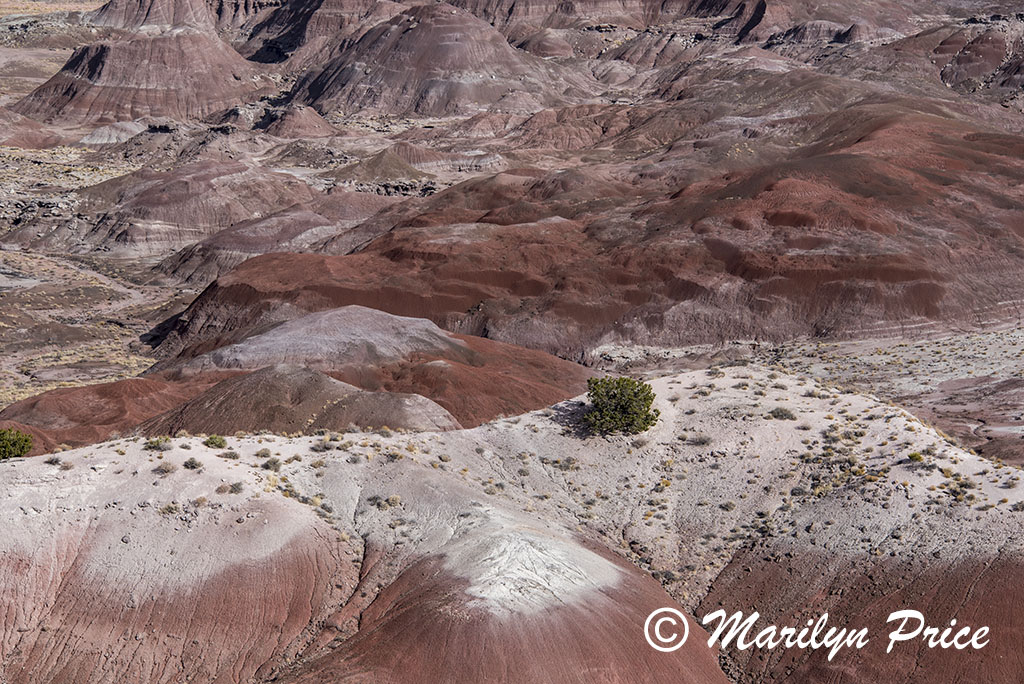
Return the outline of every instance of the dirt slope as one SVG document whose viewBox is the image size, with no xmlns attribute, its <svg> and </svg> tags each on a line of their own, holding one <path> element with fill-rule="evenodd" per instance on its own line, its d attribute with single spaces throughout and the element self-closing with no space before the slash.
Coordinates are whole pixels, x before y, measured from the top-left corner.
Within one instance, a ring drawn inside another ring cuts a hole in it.
<svg viewBox="0 0 1024 684">
<path fill-rule="evenodd" d="M 422 672 L 443 667 L 473 681 L 593 680 L 586 663 L 599 663 L 602 680 L 718 682 L 717 659 L 695 630 L 685 649 L 665 658 L 639 641 L 646 612 L 675 599 L 698 616 L 717 608 L 761 612 L 766 623 L 796 624 L 825 610 L 836 623 L 869 626 L 876 636 L 865 650 L 843 650 L 830 664 L 821 652 L 726 649 L 722 662 L 733 681 L 836 679 L 855 682 L 912 681 L 926 667 L 930 681 L 1014 681 L 1024 667 L 1016 645 L 1023 626 L 1011 610 L 1020 587 L 1019 490 L 1005 485 L 1019 475 L 954 447 L 906 412 L 864 396 L 838 393 L 808 381 L 751 366 L 679 374 L 654 381 L 663 420 L 642 438 L 582 438 L 573 432 L 575 402 L 467 431 L 405 435 L 349 435 L 311 451 L 317 440 L 264 436 L 229 440 L 242 459 L 225 461 L 194 438 L 176 439 L 170 452 L 145 452 L 141 442 L 124 441 L 61 454 L 69 469 L 31 458 L 2 464 L 0 504 L 7 519 L 18 521 L 4 541 L 0 592 L 13 607 L 0 622 L 0 666 L 10 681 L 82 681 L 73 674 L 86 671 L 99 683 L 129 671 L 155 682 L 198 679 L 312 681 L 335 677 L 360 678 L 371 671 L 388 681 L 419 681 Z M 937 621 L 991 626 L 991 642 L 979 659 L 910 644 L 885 656 L 885 615 L 910 605 Z M 261 467 L 264 447 L 281 461 L 280 472 Z M 780 405 L 793 412 L 795 420 L 765 415 Z M 199 471 L 181 467 L 189 457 L 202 463 Z"/>
</svg>

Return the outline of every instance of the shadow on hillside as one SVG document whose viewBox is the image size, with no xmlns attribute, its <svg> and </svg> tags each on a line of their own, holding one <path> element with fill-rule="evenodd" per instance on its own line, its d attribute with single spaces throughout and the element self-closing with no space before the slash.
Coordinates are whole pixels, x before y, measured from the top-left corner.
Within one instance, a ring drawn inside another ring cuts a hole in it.
<svg viewBox="0 0 1024 684">
<path fill-rule="evenodd" d="M 592 436 L 589 429 L 584 421 L 584 416 L 589 409 L 589 404 L 581 401 L 570 400 L 550 407 L 552 413 L 551 420 L 565 429 L 568 434 L 581 439 Z"/>
<path fill-rule="evenodd" d="M 179 312 L 171 316 L 159 323 L 147 332 L 140 335 L 138 340 L 152 349 L 156 349 L 168 336 L 175 328 L 181 318 L 183 312 Z"/>
</svg>

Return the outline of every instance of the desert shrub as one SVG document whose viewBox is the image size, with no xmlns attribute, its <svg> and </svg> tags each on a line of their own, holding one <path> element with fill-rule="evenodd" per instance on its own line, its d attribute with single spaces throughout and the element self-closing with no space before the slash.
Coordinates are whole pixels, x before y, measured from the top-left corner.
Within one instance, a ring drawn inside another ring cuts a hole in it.
<svg viewBox="0 0 1024 684">
<path fill-rule="evenodd" d="M 0 429 L 0 460 L 22 457 L 26 456 L 32 448 L 33 442 L 32 436 L 14 429 Z"/>
<path fill-rule="evenodd" d="M 169 451 L 173 448 L 173 445 L 170 438 L 166 436 L 163 436 L 150 439 L 143 445 L 144 450 L 164 452 Z"/>
<path fill-rule="evenodd" d="M 219 458 L 230 460 L 240 460 L 240 454 L 233 450 L 228 450 L 217 454 Z M 269 450 L 268 453 L 269 456 Z"/>
<path fill-rule="evenodd" d="M 690 444 L 698 446 L 706 446 L 711 444 L 713 440 L 709 435 L 703 433 L 699 433 L 690 437 L 688 441 Z"/>
<path fill-rule="evenodd" d="M 281 460 L 275 457 L 266 460 L 261 466 L 264 469 L 269 470 L 275 472 L 279 472 L 281 468 Z"/>
<path fill-rule="evenodd" d="M 190 470 L 197 470 L 202 467 L 202 463 L 194 457 L 191 457 L 183 463 L 183 468 Z"/>
<path fill-rule="evenodd" d="M 660 414 L 659 410 L 651 408 L 655 397 L 652 387 L 647 383 L 628 377 L 617 378 L 591 378 L 588 382 L 588 397 L 592 405 L 583 419 L 594 433 L 603 434 L 618 432 L 629 434 L 637 434 L 645 431 L 655 424 Z"/>
<path fill-rule="evenodd" d="M 268 458 L 272 456 L 272 451 L 268 448 L 262 448 L 256 452 L 255 455 L 256 458 Z"/>
<path fill-rule="evenodd" d="M 796 420 L 797 418 L 796 414 L 791 409 L 779 406 L 781 407 L 776 407 L 771 410 L 768 415 L 775 419 L 782 420 Z"/>
<path fill-rule="evenodd" d="M 153 472 L 162 476 L 165 476 L 176 471 L 178 466 L 168 461 L 164 461 L 154 468 Z"/>
<path fill-rule="evenodd" d="M 215 448 L 217 449 L 224 448 L 228 445 L 224 437 L 217 435 L 210 435 L 204 440 L 203 444 L 210 448 Z"/>
</svg>

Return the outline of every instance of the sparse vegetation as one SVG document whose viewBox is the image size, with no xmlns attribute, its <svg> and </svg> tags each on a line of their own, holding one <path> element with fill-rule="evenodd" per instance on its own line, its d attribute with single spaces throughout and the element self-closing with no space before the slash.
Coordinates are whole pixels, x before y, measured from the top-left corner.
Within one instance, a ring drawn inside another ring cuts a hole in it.
<svg viewBox="0 0 1024 684">
<path fill-rule="evenodd" d="M 183 463 L 183 468 L 190 470 L 198 470 L 202 468 L 202 463 L 194 457 L 191 457 Z"/>
<path fill-rule="evenodd" d="M 399 495 L 391 495 L 385 498 L 377 495 L 375 495 L 368 498 L 368 502 L 380 510 L 389 510 L 387 509 L 400 506 L 402 500 Z"/>
<path fill-rule="evenodd" d="M 161 476 L 166 476 L 176 471 L 177 467 L 175 464 L 168 461 L 162 462 L 153 469 L 153 472 Z"/>
<path fill-rule="evenodd" d="M 796 420 L 797 418 L 796 414 L 789 408 L 779 406 L 772 409 L 768 414 L 770 416 L 774 419 L 781 420 Z"/>
<path fill-rule="evenodd" d="M 267 470 L 274 472 L 279 472 L 281 468 L 281 460 L 275 457 L 273 457 L 268 459 L 261 464 L 261 468 Z"/>
<path fill-rule="evenodd" d="M 209 435 L 203 442 L 204 445 L 210 448 L 221 449 L 226 447 L 227 443 L 224 437 L 217 435 Z"/>
<path fill-rule="evenodd" d="M 627 434 L 638 434 L 647 430 L 655 424 L 660 414 L 659 410 L 651 408 L 655 397 L 654 392 L 650 384 L 628 377 L 617 378 L 593 378 L 588 381 L 588 397 L 591 403 L 591 407 L 584 417 L 586 424 L 596 434 L 606 434 L 620 432 Z"/>
<path fill-rule="evenodd" d="M 145 450 L 163 452 L 170 451 L 173 447 L 170 437 L 164 436 L 148 439 L 143 447 Z"/>
</svg>

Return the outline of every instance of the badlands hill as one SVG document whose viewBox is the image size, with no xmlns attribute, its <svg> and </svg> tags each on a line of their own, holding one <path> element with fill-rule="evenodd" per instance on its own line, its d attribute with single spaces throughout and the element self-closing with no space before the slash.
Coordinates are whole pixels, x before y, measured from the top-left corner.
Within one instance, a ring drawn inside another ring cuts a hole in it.
<svg viewBox="0 0 1024 684">
<path fill-rule="evenodd" d="M 11 608 L 0 621 L 1 671 L 9 681 L 78 681 L 72 673 L 90 671 L 94 681 L 113 681 L 127 673 L 147 681 L 416 681 L 450 675 L 463 681 L 591 681 L 596 667 L 604 681 L 724 682 L 730 681 L 916 681 L 914 672 L 928 670 L 929 682 L 1014 681 L 1024 669 L 1016 643 L 1024 626 L 1012 608 L 1020 597 L 1019 474 L 961 450 L 906 412 L 866 396 L 838 392 L 803 379 L 751 366 L 686 372 L 654 381 L 662 420 L 642 438 L 581 438 L 574 428 L 581 407 L 575 401 L 463 431 L 286 438 L 267 433 L 229 440 L 228 450 L 206 448 L 199 437 L 179 437 L 163 450 L 146 450 L 144 440 L 126 440 L 0 465 L 0 506 L 13 531 L 3 539 L 0 593 Z M 910 643 L 886 657 L 884 637 L 828 661 L 821 652 L 728 649 L 716 656 L 696 625 L 684 650 L 662 655 L 645 646 L 640 630 L 648 611 L 679 604 L 691 614 L 756 609 L 772 624 L 796 624 L 825 610 L 838 622 L 881 630 L 892 606 L 911 605 L 938 620 L 991 625 L 992 639 L 981 659 Z"/>
<path fill-rule="evenodd" d="M 501 415 L 518 414 L 580 393 L 592 371 L 549 355 L 488 340 L 449 333 L 426 320 L 400 317 L 353 305 L 313 314 L 281 317 L 281 311 L 258 322 L 257 331 L 207 351 L 196 349 L 152 367 L 144 377 L 53 390 L 12 404 L 0 412 L 0 427 L 15 428 L 36 436 L 35 453 L 44 453 L 60 445 L 83 445 L 133 431 L 159 435 L 185 431 L 232 434 L 239 431 L 276 430 L 284 432 L 312 432 L 319 429 L 341 430 L 352 426 L 415 429 L 446 429 L 475 426 Z"/>
<path fill-rule="evenodd" d="M 88 21 L 93 24 L 131 30 L 153 30 L 158 31 L 170 28 L 190 28 L 204 30 L 214 29 L 213 16 L 207 3 L 200 0 L 177 0 L 170 2 L 163 0 L 110 0 L 88 16 Z"/>
<path fill-rule="evenodd" d="M 298 101 L 315 106 L 319 111 L 373 109 L 394 114 L 444 115 L 473 113 L 494 105 L 500 110 L 521 111 L 525 99 L 529 110 L 556 101 L 570 87 L 562 73 L 538 59 L 514 49 L 493 27 L 469 13 L 441 3 L 417 7 L 373 28 L 318 70 L 314 69 L 299 81 L 291 96 Z M 598 85 L 578 77 L 577 86 L 581 94 Z"/>
<path fill-rule="evenodd" d="M 122 41 L 98 43 L 79 49 L 57 74 L 13 108 L 17 112 L 39 120 L 67 123 L 105 123 L 132 120 L 149 116 L 168 116 L 181 119 L 202 118 L 233 105 L 240 100 L 256 97 L 267 89 L 271 82 L 213 34 L 188 28 L 176 28 L 156 35 L 137 35 Z"/>
<path fill-rule="evenodd" d="M 1022 388 L 1024 101 L 1020 91 L 1024 19 L 1015 3 L 980 1 L 455 0 L 451 2 L 112 0 L 106 4 L 0 17 L 0 424 L 33 434 L 32 456 L 0 463 L 0 682 L 43 682 L 601 681 L 608 682 L 1021 682 L 1021 532 Z M 667 605 L 698 617 L 717 609 L 759 611 L 772 624 L 803 624 L 826 610 L 836 622 L 882 632 L 888 611 L 911 606 L 934 620 L 992 627 L 983 658 L 910 644 L 887 656 L 882 638 L 830 661 L 818 652 L 705 648 L 695 621 L 689 644 L 675 655 L 652 652 L 639 633 L 648 612 Z M 652 373 L 661 421 L 640 437 L 591 438 L 578 429 L 586 380 L 603 372 Z"/>
<path fill-rule="evenodd" d="M 19 118 L 13 142 L 80 141 L 72 166 L 87 180 L 33 183 L 14 193 L 0 245 L 128 263 L 137 280 L 199 288 L 209 285 L 174 329 L 161 355 L 236 334 L 236 323 L 285 303 L 309 312 L 354 304 L 428 318 L 445 328 L 582 360 L 605 342 L 639 342 L 672 346 L 743 338 L 850 337 L 990 324 L 1013 319 L 1020 292 L 1021 133 L 1015 81 L 1023 21 L 1000 5 L 835 4 L 603 2 L 586 6 L 552 2 L 370 3 L 205 6 L 189 2 L 116 0 L 85 19 L 114 34 L 77 50 L 60 71 L 13 106 L 15 111 L 54 124 L 51 130 Z M 267 45 L 292 45 L 277 61 L 255 57 Z"/>
</svg>

